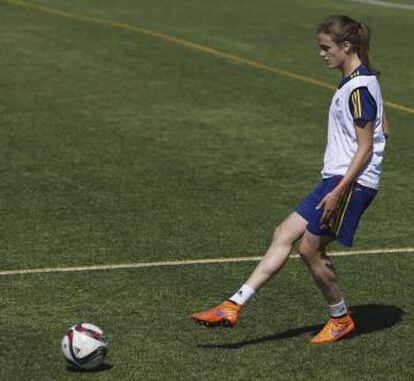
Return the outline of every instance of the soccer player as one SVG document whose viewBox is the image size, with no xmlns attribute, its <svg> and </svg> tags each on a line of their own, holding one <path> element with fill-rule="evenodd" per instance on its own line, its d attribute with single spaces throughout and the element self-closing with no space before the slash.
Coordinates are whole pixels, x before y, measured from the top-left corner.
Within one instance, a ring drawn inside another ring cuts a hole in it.
<svg viewBox="0 0 414 381">
<path fill-rule="evenodd" d="M 362 214 L 375 197 L 379 184 L 386 135 L 390 132 L 383 113 L 383 100 L 377 77 L 378 73 L 371 67 L 368 56 L 370 33 L 366 25 L 342 15 L 333 15 L 320 24 L 317 29 L 317 38 L 320 56 L 329 68 L 341 70 L 342 77 L 330 105 L 328 123 L 328 133 L 321 181 L 300 203 L 297 207 L 275 230 L 272 242 L 266 253 L 249 278 L 233 296 L 209 311 L 191 314 L 192 319 L 207 326 L 234 326 L 238 321 L 242 307 L 275 274 L 281 269 L 287 260 L 294 243 L 300 239 L 299 253 L 310 270 L 316 283 L 327 302 L 331 317 L 319 333 L 311 339 L 312 343 L 333 342 L 350 334 L 355 328 L 355 324 L 347 308 L 337 281 L 337 276 L 333 265 L 326 253 L 326 248 L 329 243 L 335 240 L 348 247 L 352 245 L 355 232 Z"/>
</svg>

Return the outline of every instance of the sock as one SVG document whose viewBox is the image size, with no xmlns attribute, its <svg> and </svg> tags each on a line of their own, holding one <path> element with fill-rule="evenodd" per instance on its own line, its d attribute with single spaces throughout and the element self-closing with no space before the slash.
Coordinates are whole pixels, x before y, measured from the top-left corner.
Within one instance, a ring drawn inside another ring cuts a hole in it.
<svg viewBox="0 0 414 381">
<path fill-rule="evenodd" d="M 343 299 L 338 303 L 333 305 L 329 305 L 329 308 L 331 316 L 335 318 L 336 317 L 340 317 L 346 314 L 347 312 L 347 310 L 344 299 Z"/>
<path fill-rule="evenodd" d="M 253 288 L 246 284 L 244 284 L 233 296 L 228 299 L 240 305 L 242 305 L 248 301 L 255 293 L 256 292 Z"/>
</svg>

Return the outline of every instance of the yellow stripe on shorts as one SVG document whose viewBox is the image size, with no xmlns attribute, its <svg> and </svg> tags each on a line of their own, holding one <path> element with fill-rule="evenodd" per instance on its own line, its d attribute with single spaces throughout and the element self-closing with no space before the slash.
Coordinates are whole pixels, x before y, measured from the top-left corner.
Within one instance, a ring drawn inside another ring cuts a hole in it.
<svg viewBox="0 0 414 381">
<path fill-rule="evenodd" d="M 342 226 L 344 218 L 352 196 L 352 192 L 355 182 L 352 182 L 344 191 L 341 195 L 339 202 L 338 208 L 335 213 L 335 214 L 331 220 L 330 227 L 331 232 L 336 236 L 337 236 Z"/>
</svg>

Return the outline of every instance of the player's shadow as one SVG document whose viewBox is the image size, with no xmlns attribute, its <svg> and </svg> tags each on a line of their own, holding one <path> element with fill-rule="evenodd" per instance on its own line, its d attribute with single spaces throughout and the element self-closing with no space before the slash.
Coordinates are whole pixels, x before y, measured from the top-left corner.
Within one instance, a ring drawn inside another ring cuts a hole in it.
<svg viewBox="0 0 414 381">
<path fill-rule="evenodd" d="M 372 332 L 389 328 L 401 321 L 404 311 L 396 306 L 388 305 L 368 304 L 350 307 L 349 309 L 355 321 L 356 326 L 356 330 L 346 338 L 348 340 L 364 334 L 368 334 Z M 197 346 L 204 349 L 238 349 L 250 345 L 254 345 L 272 341 L 286 339 L 302 335 L 308 333 L 314 336 L 323 326 L 323 324 L 319 324 L 302 327 L 294 328 L 273 335 L 265 336 L 250 340 L 243 341 L 235 343 L 217 344 L 205 344 Z"/>
<path fill-rule="evenodd" d="M 90 370 L 82 369 L 72 364 L 68 363 L 66 367 L 66 369 L 68 372 L 75 373 L 96 373 L 105 371 L 109 370 L 113 368 L 113 365 L 112 365 L 108 363 L 104 362 L 95 368 Z"/>
</svg>

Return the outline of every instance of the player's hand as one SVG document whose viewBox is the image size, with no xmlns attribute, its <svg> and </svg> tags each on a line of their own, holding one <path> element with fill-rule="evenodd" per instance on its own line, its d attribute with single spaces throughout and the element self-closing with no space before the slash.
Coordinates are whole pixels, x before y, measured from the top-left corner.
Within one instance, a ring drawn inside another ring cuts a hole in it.
<svg viewBox="0 0 414 381">
<path fill-rule="evenodd" d="M 323 213 L 320 222 L 322 227 L 327 227 L 330 219 L 332 215 L 336 210 L 338 207 L 338 203 L 340 195 L 337 191 L 333 190 L 325 196 L 315 209 L 319 209 L 323 207 Z"/>
</svg>

